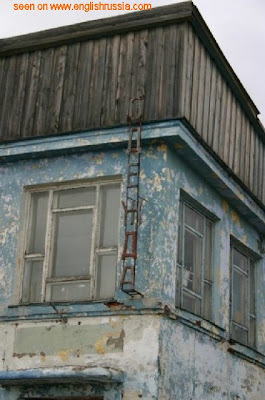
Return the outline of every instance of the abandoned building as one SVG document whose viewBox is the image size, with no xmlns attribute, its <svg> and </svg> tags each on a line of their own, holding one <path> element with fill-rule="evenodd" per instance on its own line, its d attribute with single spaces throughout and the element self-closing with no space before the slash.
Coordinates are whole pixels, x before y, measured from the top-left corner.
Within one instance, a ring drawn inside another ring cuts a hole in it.
<svg viewBox="0 0 265 400">
<path fill-rule="evenodd" d="M 222 400 L 265 400 L 265 186 L 262 181 L 265 170 L 265 132 L 257 116 L 258 111 L 221 51 L 197 9 L 190 1 L 146 11 L 49 30 L 0 41 L 0 400 L 36 399 L 57 400 Z"/>
</svg>

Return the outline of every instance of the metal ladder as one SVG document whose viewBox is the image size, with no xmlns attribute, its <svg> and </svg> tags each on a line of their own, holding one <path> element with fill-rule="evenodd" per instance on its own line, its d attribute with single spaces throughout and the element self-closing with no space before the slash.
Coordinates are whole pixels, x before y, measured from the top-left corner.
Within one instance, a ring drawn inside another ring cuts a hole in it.
<svg viewBox="0 0 265 400">
<path fill-rule="evenodd" d="M 129 138 L 127 152 L 128 161 L 127 174 L 126 199 L 122 203 L 124 210 L 124 216 L 125 236 L 122 254 L 123 268 L 121 279 L 121 289 L 126 293 L 132 296 L 140 294 L 135 288 L 135 277 L 137 257 L 138 228 L 141 223 L 141 209 L 143 200 L 139 194 L 140 168 L 141 142 L 141 133 L 142 127 L 141 120 L 138 120 L 136 124 L 131 124 L 129 134 Z"/>
</svg>

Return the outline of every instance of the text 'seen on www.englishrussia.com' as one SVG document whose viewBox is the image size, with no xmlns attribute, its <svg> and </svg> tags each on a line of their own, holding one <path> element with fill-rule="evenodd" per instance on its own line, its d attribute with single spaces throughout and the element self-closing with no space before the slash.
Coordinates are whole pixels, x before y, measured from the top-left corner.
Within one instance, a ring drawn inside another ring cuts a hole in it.
<svg viewBox="0 0 265 400">
<path fill-rule="evenodd" d="M 132 11 L 151 10 L 152 8 L 151 4 L 143 3 L 137 3 L 131 4 L 124 2 L 116 3 L 98 2 L 94 2 L 92 1 L 88 3 L 14 3 L 13 7 L 15 11 L 24 11 L 22 10 L 31 11 L 82 11 L 86 12 L 93 11 Z"/>
</svg>

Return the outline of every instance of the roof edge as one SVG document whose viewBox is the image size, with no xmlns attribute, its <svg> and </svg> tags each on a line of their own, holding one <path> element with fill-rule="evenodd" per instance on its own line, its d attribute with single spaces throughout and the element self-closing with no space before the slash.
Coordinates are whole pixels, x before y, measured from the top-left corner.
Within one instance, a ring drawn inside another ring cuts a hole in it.
<svg viewBox="0 0 265 400">
<path fill-rule="evenodd" d="M 116 34 L 124 33 L 131 31 L 141 30 L 149 27 L 175 23 L 191 18 L 193 9 L 193 5 L 192 1 L 187 1 L 168 6 L 156 7 L 151 10 L 135 12 L 130 13 L 103 19 L 88 21 L 32 33 L 8 38 L 0 39 L 0 56 L 3 56 L 50 47 L 56 45 L 56 46 L 72 42 L 80 41 L 110 35 L 112 36 Z"/>
<path fill-rule="evenodd" d="M 258 134 L 265 140 L 265 131 L 258 117 L 259 111 L 223 53 L 202 16 L 191 0 L 166 6 L 156 7 L 151 10 L 135 12 L 107 18 L 79 23 L 14 37 L 4 39 L 0 39 L 0 57 L 9 55 L 22 53 L 26 51 L 33 51 L 74 42 L 101 37 L 146 29 L 156 26 L 160 26 L 177 23 L 189 22 L 192 26 L 213 59 L 217 64 L 221 72 L 235 94 Z"/>
</svg>

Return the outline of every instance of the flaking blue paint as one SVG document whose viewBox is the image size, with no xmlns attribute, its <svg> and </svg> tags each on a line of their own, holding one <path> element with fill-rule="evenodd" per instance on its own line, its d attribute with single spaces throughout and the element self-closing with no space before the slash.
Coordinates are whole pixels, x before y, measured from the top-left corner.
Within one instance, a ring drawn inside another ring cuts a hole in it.
<svg viewBox="0 0 265 400">
<path fill-rule="evenodd" d="M 145 314 L 156 316 L 163 313 L 165 303 L 174 310 L 175 296 L 175 274 L 177 250 L 177 230 L 180 190 L 184 191 L 216 216 L 214 261 L 215 281 L 213 301 L 213 320 L 224 332 L 223 339 L 227 341 L 229 328 L 229 294 L 230 276 L 229 255 L 231 234 L 259 255 L 258 232 L 265 232 L 265 213 L 254 201 L 208 153 L 178 120 L 143 126 L 143 140 L 140 193 L 144 200 L 142 211 L 142 224 L 139 231 L 139 239 L 136 284 L 138 289 L 145 297 L 133 301 L 118 289 L 121 272 L 121 260 L 118 264 L 117 289 L 115 299 L 119 305 L 114 308 L 107 304 L 97 303 L 58 305 L 58 309 L 70 318 L 76 316 L 87 318 L 122 314 L 122 318 Z M 46 319 L 60 319 L 49 305 L 17 305 L 17 280 L 19 268 L 18 249 L 20 237 L 23 233 L 21 222 L 23 215 L 23 187 L 83 179 L 87 180 L 104 176 L 122 176 L 122 197 L 125 193 L 127 158 L 125 148 L 129 130 L 125 128 L 83 133 L 61 137 L 31 140 L 0 146 L 1 167 L 0 198 L 1 221 L 0 242 L 1 246 L 0 259 L 0 314 L 4 323 Z M 220 341 L 213 340 L 211 336 L 195 329 L 195 324 L 185 325 L 177 320 L 164 318 L 161 325 L 160 346 L 161 374 L 150 376 L 145 374 L 145 367 L 133 376 L 125 376 L 125 384 L 132 395 L 128 395 L 128 400 L 135 400 L 137 389 L 143 399 L 195 399 L 231 399 L 238 394 L 242 400 L 245 395 L 242 389 L 230 389 L 235 383 L 228 379 L 231 371 L 235 370 L 240 383 L 250 374 L 250 363 L 229 354 Z M 265 339 L 261 332 L 264 327 L 265 292 L 264 287 L 264 262 L 260 261 L 257 267 L 258 272 L 257 289 L 259 300 L 257 307 L 260 337 L 258 349 L 261 353 L 265 351 Z M 83 392 L 90 394 L 105 393 L 108 400 L 120 399 L 121 389 L 111 387 Z M 209 369 L 200 370 L 200 363 L 205 361 L 203 354 L 209 350 L 215 359 L 215 376 Z M 225 387 L 215 383 L 220 361 L 226 365 L 226 373 L 220 370 L 226 380 Z M 0 397 L 10 400 L 17 398 L 17 389 L 1 389 Z M 123 241 L 123 215 L 121 209 L 120 220 L 120 255 Z M 54 395 L 68 389 L 61 387 L 47 389 Z M 255 380 L 255 389 L 258 397 L 262 386 Z M 261 377 L 260 367 L 255 366 L 255 372 Z M 179 345 L 188 347 L 180 351 Z M 160 398 L 156 392 L 160 387 Z M 160 370 L 157 364 L 154 369 Z"/>
</svg>

